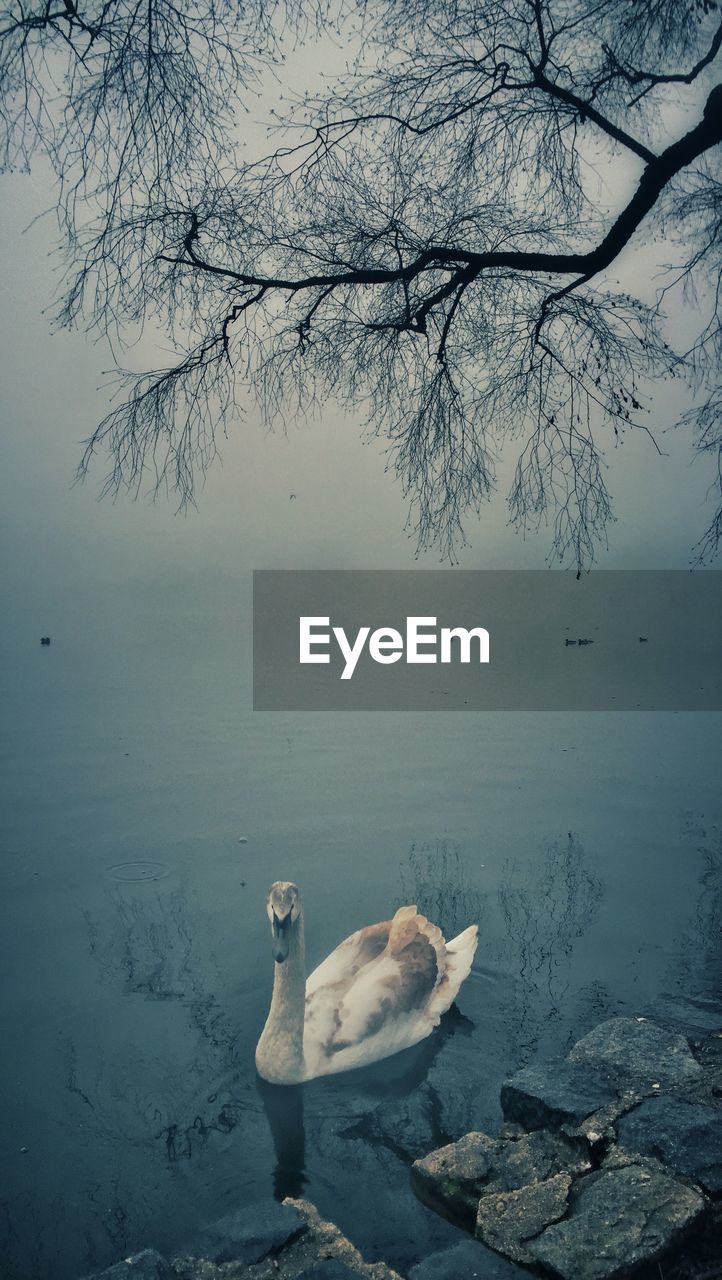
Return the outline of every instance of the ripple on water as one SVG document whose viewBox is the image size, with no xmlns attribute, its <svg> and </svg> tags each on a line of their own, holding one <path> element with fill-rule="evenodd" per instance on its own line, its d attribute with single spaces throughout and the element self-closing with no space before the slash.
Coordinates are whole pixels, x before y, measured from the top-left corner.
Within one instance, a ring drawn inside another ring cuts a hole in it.
<svg viewBox="0 0 722 1280">
<path fill-rule="evenodd" d="M 156 881 L 168 875 L 169 869 L 164 863 L 155 861 L 129 861 L 110 866 L 107 870 L 112 877 L 119 881 Z"/>
</svg>

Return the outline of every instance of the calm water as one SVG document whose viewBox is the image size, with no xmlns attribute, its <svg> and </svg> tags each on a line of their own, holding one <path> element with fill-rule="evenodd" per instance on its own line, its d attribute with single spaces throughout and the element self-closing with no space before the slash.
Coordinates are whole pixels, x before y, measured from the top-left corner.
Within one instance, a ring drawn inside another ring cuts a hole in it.
<svg viewBox="0 0 722 1280">
<path fill-rule="evenodd" d="M 659 715 L 251 715 L 248 706 L 248 620 L 227 584 L 198 589 L 161 604 L 152 596 L 79 598 L 53 613 L 51 648 L 38 645 L 48 619 L 18 615 L 2 640 L 3 740 L 3 1086 L 1 1273 L 8 1280 L 80 1274 L 145 1244 L 173 1249 L 202 1221 L 269 1194 L 305 1194 L 338 1223 L 371 1259 L 383 1256 L 401 1268 L 455 1235 L 453 1228 L 417 1204 L 408 1186 L 408 1161 L 439 1142 L 499 1122 L 498 1093 L 503 1076 L 536 1055 L 555 1053 L 606 1015 L 639 1008 L 661 988 L 706 992 L 719 980 L 722 862 L 717 827 L 720 717 Z M 292 1090 L 264 1089 L 254 1075 L 253 1049 L 265 1017 L 273 969 L 263 896 L 275 878 L 295 878 L 304 893 L 310 966 L 357 926 L 384 918 L 402 901 L 415 901 L 450 933 L 475 920 L 482 926 L 475 970 L 443 1029 L 421 1048 L 370 1070 Z"/>
</svg>

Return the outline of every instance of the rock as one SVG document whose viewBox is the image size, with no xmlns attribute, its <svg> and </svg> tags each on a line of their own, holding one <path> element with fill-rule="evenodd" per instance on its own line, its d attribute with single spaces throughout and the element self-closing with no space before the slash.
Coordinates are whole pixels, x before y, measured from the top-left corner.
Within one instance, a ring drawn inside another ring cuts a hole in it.
<svg viewBox="0 0 722 1280">
<path fill-rule="evenodd" d="M 107 1269 L 94 1275 L 93 1280 L 172 1280 L 175 1274 L 169 1263 L 159 1253 L 152 1249 L 146 1249 L 119 1262 Z"/>
<path fill-rule="evenodd" d="M 574 1175 L 586 1172 L 591 1168 L 585 1143 L 572 1141 L 559 1134 L 537 1131 L 514 1139 L 494 1139 L 482 1133 L 473 1133 L 416 1161 L 412 1169 L 414 1188 L 425 1201 L 473 1231 L 475 1227 L 479 1198 L 486 1194 L 512 1191 L 545 1181 L 560 1173 Z"/>
<path fill-rule="evenodd" d="M 323 1262 L 333 1261 L 344 1265 L 351 1274 L 364 1280 L 402 1280 L 397 1272 L 382 1262 L 366 1263 L 360 1253 L 334 1224 L 322 1218 L 313 1204 L 306 1200 L 288 1198 L 282 1203 L 297 1210 L 306 1225 L 307 1230 L 286 1247 L 275 1260 L 279 1262 L 281 1273 L 285 1275 L 296 1276 L 309 1270 Z M 275 1268 L 262 1268 L 266 1280 L 271 1273 L 276 1274 Z M 202 1280 L 194 1272 L 186 1280 Z M 327 1279 L 329 1273 L 321 1271 L 321 1275 Z"/>
<path fill-rule="evenodd" d="M 204 1228 L 195 1242 L 187 1251 L 191 1256 L 204 1257 L 218 1264 L 237 1261 L 252 1265 L 273 1250 L 277 1250 L 306 1231 L 307 1223 L 295 1207 L 272 1200 L 266 1200 L 245 1206 Z"/>
<path fill-rule="evenodd" d="M 587 1172 L 591 1167 L 586 1144 L 569 1140 L 559 1134 L 536 1131 L 519 1138 L 501 1143 L 492 1161 L 491 1176 L 487 1184 L 489 1190 L 498 1191 L 516 1190 L 548 1179 L 559 1173 L 580 1174 Z"/>
<path fill-rule="evenodd" d="M 638 1153 L 626 1151 L 615 1142 L 604 1155 L 600 1167 L 601 1171 L 614 1170 L 636 1166 L 644 1168 L 652 1173 L 663 1173 L 667 1172 L 658 1160 L 652 1157 L 644 1157 Z"/>
<path fill-rule="evenodd" d="M 454 1246 L 434 1253 L 412 1268 L 409 1273 L 409 1280 L 529 1280 L 529 1274 L 475 1240 L 465 1240 Z"/>
<path fill-rule="evenodd" d="M 700 1185 L 712 1195 L 722 1194 L 722 1109 L 662 1096 L 648 1099 L 620 1120 L 617 1130 L 620 1143 L 624 1149 L 655 1157 Z"/>
<path fill-rule="evenodd" d="M 588 1116 L 617 1099 L 616 1091 L 585 1064 L 562 1061 L 552 1061 L 525 1067 L 503 1084 L 501 1091 L 501 1103 L 505 1120 L 523 1125 L 526 1130 L 558 1129 L 564 1124 L 579 1126 Z"/>
<path fill-rule="evenodd" d="M 584 1180 L 572 1198 L 571 1216 L 546 1228 L 538 1238 L 527 1243 L 530 1256 L 564 1280 L 610 1280 L 628 1274 L 635 1267 L 655 1260 L 664 1254 L 700 1221 L 705 1211 L 705 1200 L 700 1193 L 662 1172 L 656 1172 L 644 1165 L 631 1165 L 594 1174 Z"/>
<path fill-rule="evenodd" d="M 616 1140 L 615 1125 L 619 1118 L 641 1102 L 645 1095 L 645 1090 L 639 1089 L 634 1091 L 624 1091 L 614 1102 L 594 1113 L 585 1120 L 575 1129 L 565 1126 L 563 1131 L 571 1136 L 583 1137 L 594 1150 L 599 1144 L 607 1144 Z"/>
<path fill-rule="evenodd" d="M 702 1068 L 692 1055 L 685 1037 L 662 1027 L 652 1021 L 621 1017 L 609 1020 L 601 1024 L 574 1045 L 568 1056 L 569 1061 L 587 1065 L 604 1075 L 623 1088 L 638 1087 L 649 1089 L 655 1084 L 662 1088 L 693 1082 L 701 1076 Z"/>
<path fill-rule="evenodd" d="M 533 1258 L 526 1245 L 546 1227 L 562 1218 L 566 1211 L 571 1179 L 567 1174 L 560 1173 L 547 1180 L 523 1187 L 517 1190 L 495 1193 L 486 1192 L 481 1196 L 478 1207 L 475 1234 L 488 1245 L 517 1262 L 532 1262 Z"/>
<path fill-rule="evenodd" d="M 456 1142 L 435 1150 L 425 1157 L 414 1162 L 412 1168 L 412 1185 L 422 1199 L 430 1201 L 433 1207 L 439 1207 L 473 1231 L 479 1194 L 489 1174 L 491 1158 L 500 1144 L 483 1133 L 471 1132 Z"/>
<path fill-rule="evenodd" d="M 662 1025 L 680 1032 L 693 1042 L 722 1031 L 722 1003 L 715 1001 L 662 993 L 643 1011 L 651 1018 Z"/>
<path fill-rule="evenodd" d="M 334 1258 L 320 1260 L 302 1273 L 296 1280 L 359 1280 L 360 1272 L 352 1269 L 345 1263 Z"/>
</svg>

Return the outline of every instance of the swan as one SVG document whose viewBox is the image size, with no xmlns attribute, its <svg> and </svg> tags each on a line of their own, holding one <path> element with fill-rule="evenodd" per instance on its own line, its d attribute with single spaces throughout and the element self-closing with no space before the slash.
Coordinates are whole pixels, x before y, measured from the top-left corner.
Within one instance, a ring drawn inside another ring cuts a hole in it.
<svg viewBox="0 0 722 1280">
<path fill-rule="evenodd" d="M 428 1036 L 448 1010 L 469 973 L 477 945 L 477 925 L 472 925 L 446 944 L 440 929 L 417 912 L 416 906 L 401 906 L 390 920 L 360 929 L 342 942 L 306 979 L 303 911 L 299 888 L 291 882 L 277 881 L 269 889 L 266 907 L 271 928 L 274 963 L 273 992 L 269 1014 L 256 1048 L 255 1065 L 260 1076 L 271 1084 L 295 1084 L 373 1063 L 412 1046 Z"/>
</svg>

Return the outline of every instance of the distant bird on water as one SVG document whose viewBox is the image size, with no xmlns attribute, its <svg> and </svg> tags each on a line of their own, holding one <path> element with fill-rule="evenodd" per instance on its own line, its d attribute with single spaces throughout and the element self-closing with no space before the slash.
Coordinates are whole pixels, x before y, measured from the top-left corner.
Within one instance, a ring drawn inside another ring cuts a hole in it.
<svg viewBox="0 0 722 1280">
<path fill-rule="evenodd" d="M 51 642 L 51 638 L 48 636 L 44 637 L 41 637 L 41 645 L 45 646 L 49 646 Z"/>
<path fill-rule="evenodd" d="M 258 1074 L 273 1084 L 293 1084 L 371 1064 L 417 1044 L 428 1036 L 452 1004 L 471 969 L 477 943 L 477 925 L 472 925 L 447 944 L 439 928 L 417 912 L 416 906 L 401 906 L 390 920 L 360 929 L 339 945 L 306 980 L 303 910 L 299 890 L 294 883 L 279 881 L 270 886 L 266 909 L 273 933 L 274 979 L 271 1007 L 255 1053 Z"/>
</svg>

